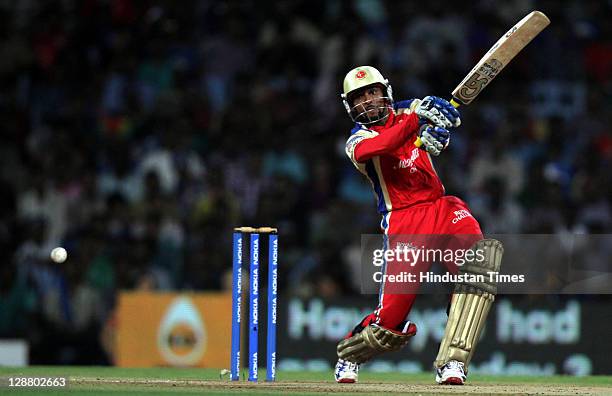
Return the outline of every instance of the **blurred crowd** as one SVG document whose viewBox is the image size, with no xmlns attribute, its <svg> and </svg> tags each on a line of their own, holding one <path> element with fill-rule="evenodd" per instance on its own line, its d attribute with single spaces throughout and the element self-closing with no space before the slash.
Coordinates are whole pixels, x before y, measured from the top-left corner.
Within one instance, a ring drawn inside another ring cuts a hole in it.
<svg viewBox="0 0 612 396">
<path fill-rule="evenodd" d="M 352 125 L 338 97 L 346 71 L 363 63 L 376 66 L 390 79 L 397 100 L 435 94 L 445 97 L 498 37 L 531 9 L 542 9 L 553 22 L 470 107 L 462 109 L 463 125 L 452 135 L 450 147 L 434 162 L 448 192 L 466 199 L 486 233 L 610 233 L 612 226 L 610 164 L 612 157 L 612 3 L 608 1 L 477 1 L 468 6 L 441 1 L 401 2 L 380 0 L 280 1 L 269 7 L 255 1 L 70 0 L 46 1 L 0 2 L 0 244 L 10 255 L 0 270 L 0 337 L 27 337 L 32 344 L 32 363 L 105 363 L 98 350 L 104 346 L 103 329 L 116 302 L 117 290 L 223 290 L 231 280 L 231 228 L 239 225 L 272 226 L 280 228 L 281 291 L 329 296 L 358 292 L 360 234 L 378 232 L 379 218 L 371 188 L 344 155 L 344 145 Z M 70 258 L 61 266 L 48 260 L 54 246 L 65 246 Z M 69 347 L 80 340 L 93 340 L 88 351 Z"/>
</svg>

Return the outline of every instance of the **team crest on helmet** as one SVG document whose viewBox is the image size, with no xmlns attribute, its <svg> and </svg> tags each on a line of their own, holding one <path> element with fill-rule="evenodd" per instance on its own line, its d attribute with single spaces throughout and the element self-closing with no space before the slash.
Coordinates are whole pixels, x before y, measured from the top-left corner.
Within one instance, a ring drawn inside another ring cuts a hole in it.
<svg viewBox="0 0 612 396">
<path fill-rule="evenodd" d="M 362 70 L 360 71 L 358 71 L 355 75 L 356 78 L 358 79 L 362 79 L 366 77 L 366 72 Z"/>
</svg>

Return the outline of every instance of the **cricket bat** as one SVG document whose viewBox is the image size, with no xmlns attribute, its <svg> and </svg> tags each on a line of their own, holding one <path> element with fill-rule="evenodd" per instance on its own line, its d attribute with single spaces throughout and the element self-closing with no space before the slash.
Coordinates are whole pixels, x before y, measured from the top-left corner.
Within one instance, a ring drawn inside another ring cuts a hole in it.
<svg viewBox="0 0 612 396">
<path fill-rule="evenodd" d="M 550 21 L 548 17 L 543 13 L 539 11 L 533 11 L 523 18 L 499 39 L 486 53 L 452 92 L 452 98 L 449 102 L 456 108 L 462 105 L 469 105 L 480 93 L 499 73 L 517 54 L 545 28 L 549 25 Z M 419 147 L 423 144 L 418 136 L 414 144 Z"/>
</svg>

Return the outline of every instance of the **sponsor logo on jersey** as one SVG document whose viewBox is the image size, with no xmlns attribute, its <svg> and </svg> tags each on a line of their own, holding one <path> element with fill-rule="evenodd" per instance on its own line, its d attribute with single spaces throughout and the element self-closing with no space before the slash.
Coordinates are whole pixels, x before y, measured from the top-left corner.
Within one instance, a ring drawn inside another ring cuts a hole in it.
<svg viewBox="0 0 612 396">
<path fill-rule="evenodd" d="M 417 170 L 414 164 L 416 160 L 419 156 L 419 149 L 415 147 L 412 151 L 411 154 L 410 158 L 402 159 L 399 160 L 398 168 L 403 169 L 409 168 L 410 169 L 410 173 L 415 173 Z"/>
<path fill-rule="evenodd" d="M 354 158 L 353 155 L 354 150 L 357 144 L 368 137 L 361 135 L 357 135 L 352 137 L 347 141 L 346 147 L 345 149 L 348 156 L 352 159 Z"/>
<path fill-rule="evenodd" d="M 400 249 L 416 250 L 418 249 L 413 243 L 409 242 L 397 242 L 396 246 Z"/>
<path fill-rule="evenodd" d="M 463 219 L 469 217 L 473 217 L 470 212 L 469 212 L 466 210 L 457 210 L 459 211 L 454 211 L 454 214 L 455 216 L 452 221 L 453 224 L 456 224 Z"/>
</svg>

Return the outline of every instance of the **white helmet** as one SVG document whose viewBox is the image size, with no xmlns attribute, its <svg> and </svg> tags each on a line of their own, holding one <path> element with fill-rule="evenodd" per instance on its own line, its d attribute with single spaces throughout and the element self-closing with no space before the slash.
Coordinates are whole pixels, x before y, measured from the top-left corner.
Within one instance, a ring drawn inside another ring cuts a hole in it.
<svg viewBox="0 0 612 396">
<path fill-rule="evenodd" d="M 341 96 L 346 110 L 352 120 L 360 124 L 367 125 L 375 123 L 387 118 L 392 110 L 393 106 L 392 88 L 388 81 L 376 68 L 369 66 L 360 66 L 348 72 L 343 83 L 343 92 Z M 361 104 L 361 109 L 357 109 L 357 106 L 352 106 L 350 95 L 355 92 L 363 88 L 375 84 L 379 84 L 383 86 L 386 91 L 386 95 L 381 99 L 385 99 L 385 105 L 379 107 L 379 115 L 376 117 L 370 117 L 367 110 Z"/>
</svg>

